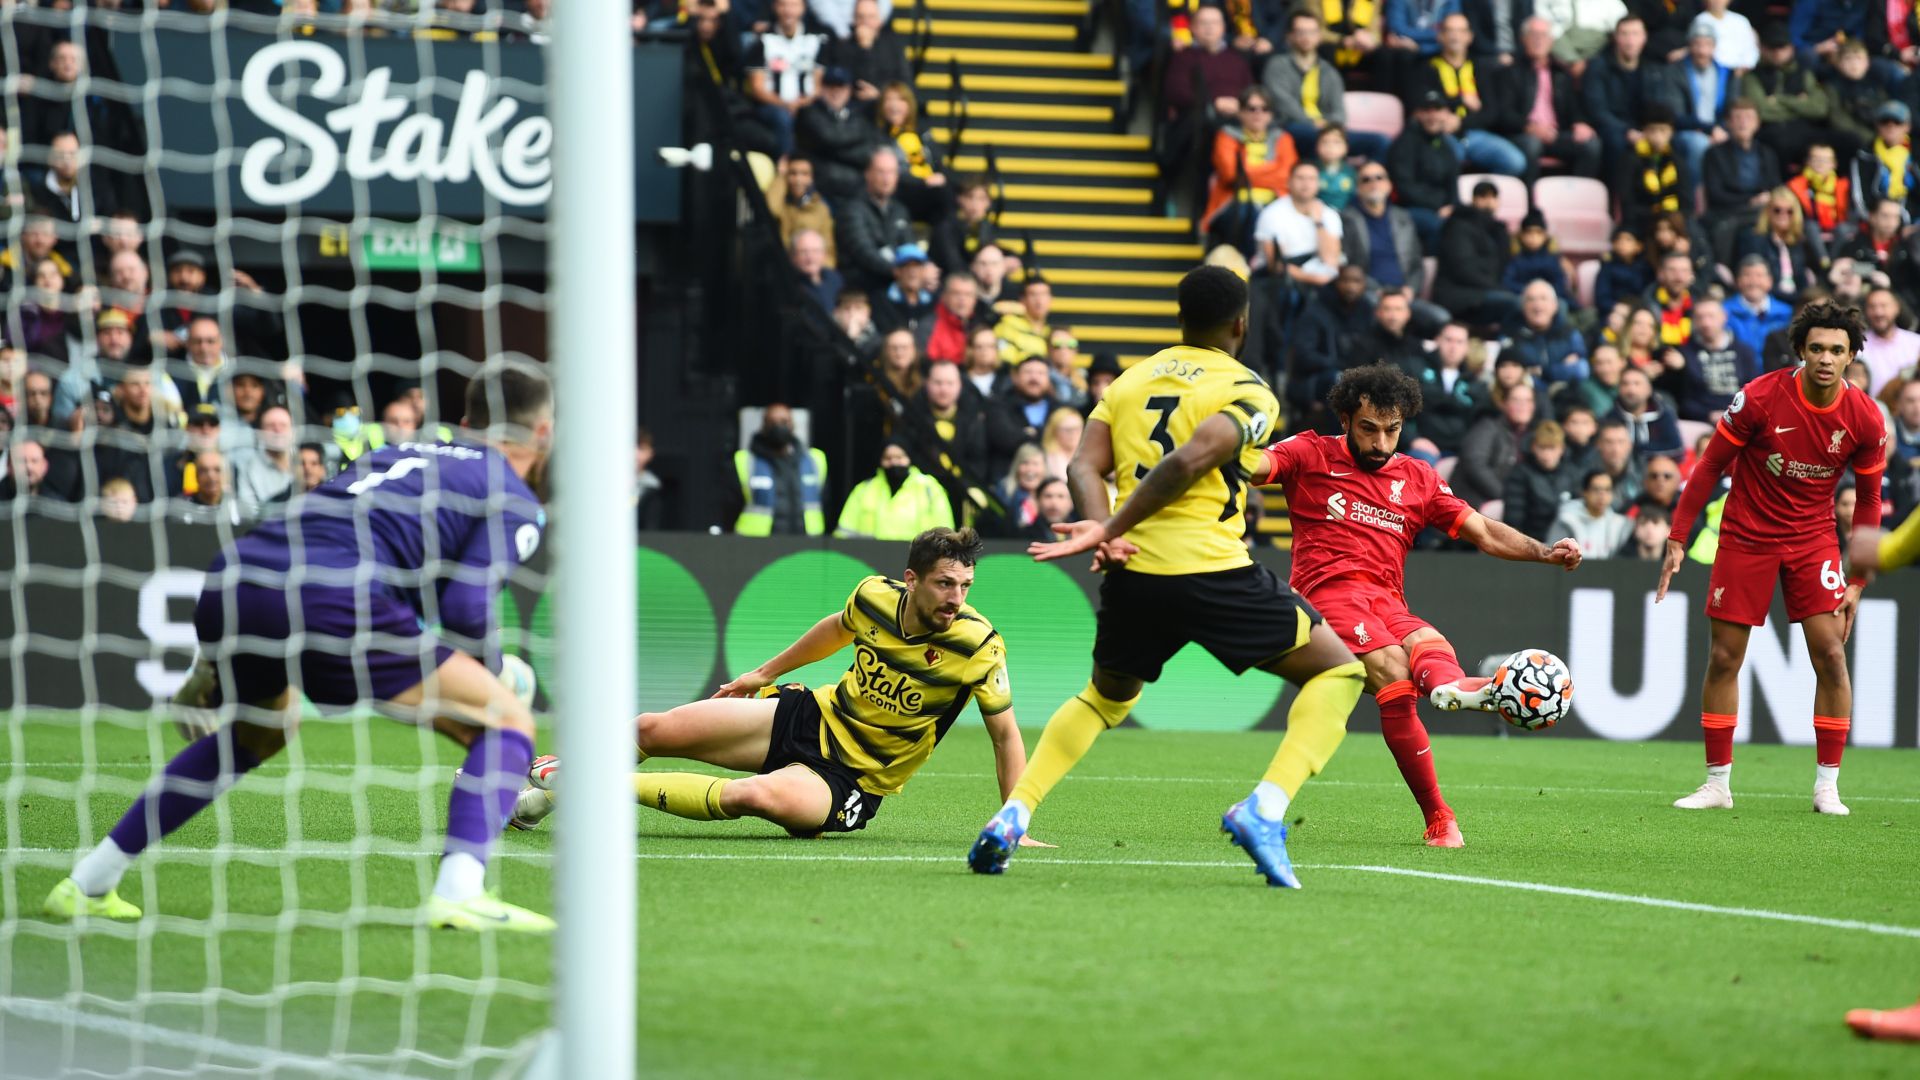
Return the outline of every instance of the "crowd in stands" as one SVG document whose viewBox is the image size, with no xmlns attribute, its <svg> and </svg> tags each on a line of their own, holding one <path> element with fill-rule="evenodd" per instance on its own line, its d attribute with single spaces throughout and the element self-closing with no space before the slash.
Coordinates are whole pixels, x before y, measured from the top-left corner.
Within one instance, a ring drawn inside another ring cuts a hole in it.
<svg viewBox="0 0 1920 1080">
<path fill-rule="evenodd" d="M 1783 331 L 1797 305 L 1826 296 L 1862 306 L 1872 329 L 1854 380 L 1889 410 L 1889 524 L 1920 502 L 1920 339 L 1914 326 L 1920 165 L 1910 154 L 1920 34 L 1915 5 L 1865 0 L 1764 5 L 1712 0 L 1334 0 L 1169 0 L 1134 6 L 1124 69 L 1154 106 L 1155 147 L 1175 203 L 1188 176 L 1209 181 L 1192 215 L 1210 255 L 1250 276 L 1260 333 L 1245 359 L 1283 389 L 1291 426 L 1338 430 L 1323 401 L 1334 377 L 1355 364 L 1391 362 L 1422 381 L 1427 403 L 1401 448 L 1436 463 L 1466 500 L 1544 540 L 1573 535 L 1592 556 L 1658 556 L 1673 503 L 1717 418 L 1746 380 L 1792 362 Z M 993 186 L 980 176 L 950 176 L 918 121 L 902 49 L 875 0 L 857 0 L 846 13 L 775 0 L 765 10 L 689 0 L 691 80 L 707 80 L 729 101 L 736 134 L 783 162 L 767 196 L 810 297 L 875 365 L 876 416 L 893 441 L 860 456 L 862 509 L 843 533 L 879 536 L 875 506 L 900 506 L 898 528 L 968 518 L 1007 537 L 1037 535 L 1071 510 L 1063 470 L 1084 418 L 1120 365 L 1106 354 L 1080 367 L 1072 330 L 1052 320 L 1045 273 L 994 231 Z M 1586 214 L 1605 220 L 1606 242 L 1567 252 L 1541 180 L 1585 178 Z M 801 484 L 784 481 L 778 497 L 799 506 Z"/>
<path fill-rule="evenodd" d="M 1322 402 L 1340 370 L 1376 361 L 1397 365 L 1423 382 L 1427 405 L 1400 448 L 1437 464 L 1463 499 L 1544 541 L 1570 534 L 1593 556 L 1659 557 L 1673 503 L 1716 420 L 1746 380 L 1793 362 L 1783 332 L 1797 305 L 1828 296 L 1863 307 L 1872 329 L 1850 378 L 1881 402 L 1889 418 L 1888 523 L 1904 519 L 1920 498 L 1920 335 L 1914 334 L 1920 165 L 1912 157 L 1911 125 L 1920 101 L 1920 21 L 1912 4 L 1874 0 L 1798 0 L 1770 5 L 1706 0 L 1330 0 L 1326 3 L 1170 0 L 1170 18 L 1136 19 L 1130 57 L 1160 108 L 1155 136 L 1170 190 L 1194 175 L 1209 181 L 1196 223 L 1213 256 L 1248 272 L 1266 344 L 1246 358 L 1283 385 L 1293 425 L 1338 430 Z M 1563 250 L 1557 226 L 1568 205 L 1540 194 L 1559 175 L 1590 179 L 1582 215 L 1604 215 L 1612 234 L 1607 249 Z"/>
<path fill-rule="evenodd" d="M 392 442 L 452 437 L 417 371 L 383 373 L 349 386 L 313 379 L 289 358 L 284 300 L 214 251 L 177 241 L 148 204 L 148 179 L 123 163 L 145 152 L 141 117 L 115 94 L 97 92 L 111 71 L 92 72 L 96 92 L 77 92 L 90 67 L 110 58 L 101 42 L 76 35 L 71 23 L 22 20 L 11 23 L 18 128 L 0 132 L 11 153 L 0 223 L 16 239 L 0 250 L 0 288 L 9 300 L 0 331 L 0 503 L 53 513 L 90 513 L 120 520 L 163 516 L 238 524 L 278 514 L 292 495 L 312 489 L 361 454 Z M 321 21 L 328 29 L 373 34 L 408 31 L 433 40 L 456 35 L 434 29 L 440 16 L 473 16 L 474 0 L 418 7 L 373 6 L 360 0 L 235 3 L 231 7 L 300 21 L 315 15 L 364 16 L 352 24 Z M 548 12 L 545 0 L 528 0 L 478 32 L 466 21 L 458 36 L 531 37 Z M 174 10 L 207 15 L 225 4 L 190 0 Z"/>
</svg>

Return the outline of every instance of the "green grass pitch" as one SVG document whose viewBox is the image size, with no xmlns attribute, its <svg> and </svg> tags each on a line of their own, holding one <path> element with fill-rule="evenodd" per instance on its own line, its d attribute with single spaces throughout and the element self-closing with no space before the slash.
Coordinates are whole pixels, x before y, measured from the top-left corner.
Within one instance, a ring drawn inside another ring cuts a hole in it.
<svg viewBox="0 0 1920 1080">
<path fill-rule="evenodd" d="M 1920 991 L 1920 800 L 1912 751 L 1850 751 L 1843 786 L 1854 816 L 1825 819 L 1810 813 L 1811 748 L 1740 747 L 1734 812 L 1685 814 L 1666 805 L 1699 781 L 1694 744 L 1613 744 L 1540 736 L 1440 738 L 1434 753 L 1470 846 L 1457 852 L 1424 849 L 1416 811 L 1377 735 L 1358 732 L 1294 804 L 1301 893 L 1268 889 L 1217 831 L 1219 812 L 1251 786 L 1277 742 L 1274 734 L 1109 733 L 1039 813 L 1034 832 L 1060 848 L 1023 851 L 1002 879 L 969 875 L 961 856 L 997 802 L 986 738 L 974 726 L 954 731 L 926 769 L 861 834 L 794 842 L 763 822 L 691 823 L 643 812 L 638 915 L 642 1076 L 812 1077 L 1131 1076 L 1915 1076 L 1920 1048 L 1857 1042 L 1840 1023 L 1848 1006 L 1903 1004 Z M 0 752 L 7 845 L 0 872 L 0 1046 L 0 1076 L 52 1058 L 108 1073 L 207 1062 L 299 1077 L 329 1056 L 367 1073 L 491 1076 L 502 1059 L 477 1048 L 521 1046 L 547 1023 L 550 960 L 544 941 L 484 941 L 402 924 L 430 883 L 454 749 L 390 724 L 310 724 L 298 740 L 304 767 L 270 766 L 140 865 L 121 893 L 150 909 L 145 931 L 78 935 L 36 915 L 78 839 L 76 785 L 84 772 L 115 787 L 87 799 L 98 832 L 177 740 L 142 726 L 43 719 L 14 725 Z M 506 898 L 549 910 L 550 832 L 507 835 L 495 871 Z M 132 1058 L 126 1031 L 90 1028 L 63 1048 L 59 1028 L 25 998 L 176 1032 Z M 233 927 L 210 944 L 201 922 L 220 907 Z M 238 853 L 219 870 L 207 851 L 224 838 Z M 114 1007 L 144 988 L 151 1003 L 137 1015 Z M 498 993 L 475 998 L 466 981 L 496 978 Z M 1702 906 L 1648 906 L 1627 895 Z"/>
</svg>

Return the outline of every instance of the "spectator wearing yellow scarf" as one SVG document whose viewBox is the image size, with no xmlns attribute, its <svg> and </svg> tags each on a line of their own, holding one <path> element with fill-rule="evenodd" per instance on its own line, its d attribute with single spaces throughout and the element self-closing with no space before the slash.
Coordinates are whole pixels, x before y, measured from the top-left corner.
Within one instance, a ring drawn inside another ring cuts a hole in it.
<svg viewBox="0 0 1920 1080">
<path fill-rule="evenodd" d="M 914 220 L 931 223 L 941 222 L 950 214 L 952 201 L 937 146 L 918 127 L 917 102 L 912 89 L 905 82 L 893 82 L 883 87 L 875 119 L 884 145 L 899 157 L 901 168 L 898 195 Z"/>
</svg>

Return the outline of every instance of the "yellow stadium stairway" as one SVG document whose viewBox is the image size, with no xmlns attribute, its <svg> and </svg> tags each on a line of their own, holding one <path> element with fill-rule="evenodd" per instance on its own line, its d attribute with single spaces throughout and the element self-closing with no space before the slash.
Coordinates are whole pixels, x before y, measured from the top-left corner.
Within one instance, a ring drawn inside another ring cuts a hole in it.
<svg viewBox="0 0 1920 1080">
<path fill-rule="evenodd" d="M 1002 244 L 1021 256 L 1030 237 L 1039 269 L 1053 286 L 1055 323 L 1074 329 L 1084 354 L 1110 350 L 1127 363 L 1175 342 L 1173 287 L 1203 255 L 1186 220 L 1166 218 L 1154 195 L 1157 173 L 1146 136 L 1117 131 L 1125 88 L 1112 56 L 1087 50 L 1088 0 L 925 0 L 928 35 L 916 40 L 916 5 L 900 0 L 894 7 L 894 29 L 911 45 L 923 40 L 927 47 L 917 87 L 929 135 L 945 152 L 957 126 L 962 135 L 948 168 L 955 174 L 987 172 L 990 154 L 1000 183 Z M 965 104 L 965 124 L 960 124 L 961 103 L 954 87 L 956 69 Z"/>
</svg>

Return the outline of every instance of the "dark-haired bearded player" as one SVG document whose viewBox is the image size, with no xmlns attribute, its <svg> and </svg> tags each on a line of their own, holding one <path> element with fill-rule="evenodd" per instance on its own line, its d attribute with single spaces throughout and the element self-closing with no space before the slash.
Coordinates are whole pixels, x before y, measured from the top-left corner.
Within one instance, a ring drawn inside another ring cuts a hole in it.
<svg viewBox="0 0 1920 1080">
<path fill-rule="evenodd" d="M 1405 558 L 1417 534 L 1428 525 L 1465 539 L 1488 554 L 1507 560 L 1556 564 L 1573 571 L 1583 558 L 1576 541 L 1564 538 L 1550 547 L 1479 513 L 1457 497 L 1427 462 L 1395 452 L 1404 426 L 1423 406 L 1420 385 L 1394 365 L 1372 364 L 1345 371 L 1330 392 L 1328 403 L 1346 431 L 1341 438 L 1304 431 L 1264 450 L 1266 469 L 1254 471 L 1253 484 L 1283 484 L 1293 528 L 1291 587 L 1319 611 L 1366 668 L 1366 684 L 1380 709 L 1383 735 L 1426 820 L 1425 843 L 1433 847 L 1461 847 L 1464 842 L 1454 814 L 1440 792 L 1427 732 L 1417 715 L 1417 695 L 1427 695 L 1438 708 L 1492 710 L 1489 678 L 1466 677 L 1449 643 L 1437 630 L 1408 610 L 1403 589 Z"/>
</svg>

